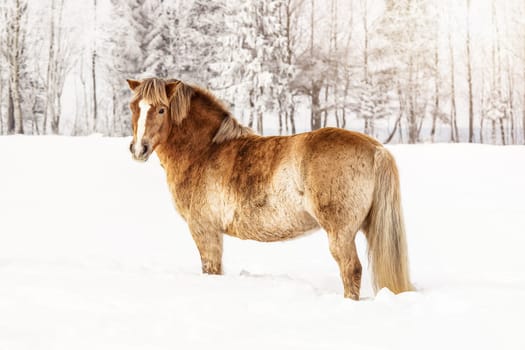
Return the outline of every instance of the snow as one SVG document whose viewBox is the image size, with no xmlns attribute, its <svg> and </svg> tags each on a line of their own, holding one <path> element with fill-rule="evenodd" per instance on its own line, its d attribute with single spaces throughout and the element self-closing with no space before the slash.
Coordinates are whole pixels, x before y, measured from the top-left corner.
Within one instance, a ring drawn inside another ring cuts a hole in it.
<svg viewBox="0 0 525 350">
<path fill-rule="evenodd" d="M 200 260 L 184 222 L 174 211 L 162 170 L 155 155 L 145 165 L 132 161 L 128 150 L 129 140 L 95 136 L 86 138 L 0 136 L 1 159 L 0 178 L 0 349 L 10 349 L 321 349 L 524 349 L 523 318 L 525 311 L 524 197 L 525 147 L 512 147 L 448 144 L 389 147 L 396 157 L 400 168 L 412 274 L 419 291 L 395 295 L 384 289 L 374 297 L 365 263 L 361 302 L 344 299 L 336 265 L 330 255 L 323 231 L 297 240 L 281 243 L 261 243 L 225 238 L 224 276 L 205 276 L 200 273 Z M 361 261 L 366 261 L 365 240 L 357 237 Z"/>
</svg>

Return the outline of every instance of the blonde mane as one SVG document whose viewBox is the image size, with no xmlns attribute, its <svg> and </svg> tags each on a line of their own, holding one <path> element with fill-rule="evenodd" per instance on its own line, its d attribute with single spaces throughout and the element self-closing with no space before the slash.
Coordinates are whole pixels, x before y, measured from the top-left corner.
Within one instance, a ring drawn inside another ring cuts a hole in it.
<svg viewBox="0 0 525 350">
<path fill-rule="evenodd" d="M 228 114 L 223 120 L 219 129 L 213 138 L 213 142 L 218 144 L 229 140 L 241 138 L 246 136 L 256 134 L 251 128 L 241 125 L 235 118 Z"/>
<path fill-rule="evenodd" d="M 168 106 L 169 102 L 168 97 L 166 93 L 166 84 L 164 80 L 155 78 L 149 78 L 143 80 L 134 90 L 133 101 L 138 100 L 142 100 L 148 104 L 157 105 L 164 105 Z"/>
<path fill-rule="evenodd" d="M 208 90 L 198 87 L 194 87 L 195 91 L 209 101 L 209 104 L 225 116 L 221 124 L 212 141 L 217 144 L 225 142 L 229 140 L 241 138 L 250 135 L 257 134 L 252 129 L 241 124 L 232 116 L 225 104 L 221 101 Z"/>
</svg>

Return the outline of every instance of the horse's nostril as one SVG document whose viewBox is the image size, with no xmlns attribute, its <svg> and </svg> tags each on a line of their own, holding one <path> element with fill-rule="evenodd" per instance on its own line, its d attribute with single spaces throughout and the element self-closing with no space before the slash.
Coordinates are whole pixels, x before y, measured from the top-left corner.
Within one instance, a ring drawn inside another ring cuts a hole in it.
<svg viewBox="0 0 525 350">
<path fill-rule="evenodd" d="M 132 141 L 129 146 L 129 149 L 132 154 L 133 152 L 133 147 L 134 143 Z"/>
<path fill-rule="evenodd" d="M 147 144 L 143 144 L 142 147 L 142 155 L 145 155 L 148 151 L 148 146 Z"/>
</svg>

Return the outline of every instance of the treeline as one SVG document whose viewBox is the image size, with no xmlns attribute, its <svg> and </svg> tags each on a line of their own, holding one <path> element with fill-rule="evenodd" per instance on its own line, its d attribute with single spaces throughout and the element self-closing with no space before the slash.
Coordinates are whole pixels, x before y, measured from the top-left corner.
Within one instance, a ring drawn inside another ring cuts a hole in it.
<svg viewBox="0 0 525 350">
<path fill-rule="evenodd" d="M 70 0 L 2 0 L 0 10 L 0 133 L 59 134 L 83 135 L 95 132 L 111 135 L 128 135 L 130 131 L 126 78 L 153 76 L 176 78 L 206 86 L 229 103 L 238 117 L 261 133 L 289 134 L 329 126 L 358 129 L 387 142 L 429 142 L 440 141 L 514 144 L 525 143 L 525 2 L 518 0 L 325 0 L 201 0 L 187 1 L 139 0 L 93 0 L 81 3 Z"/>
</svg>

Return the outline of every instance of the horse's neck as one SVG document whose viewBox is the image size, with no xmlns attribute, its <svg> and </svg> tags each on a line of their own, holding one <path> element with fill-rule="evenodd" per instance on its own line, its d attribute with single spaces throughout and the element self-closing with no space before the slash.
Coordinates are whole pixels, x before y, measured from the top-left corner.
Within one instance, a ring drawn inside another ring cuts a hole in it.
<svg viewBox="0 0 525 350">
<path fill-rule="evenodd" d="M 163 167 L 166 171 L 171 173 L 174 171 L 182 173 L 186 171 L 191 164 L 191 160 L 195 157 L 192 153 L 186 151 L 174 144 L 167 143 L 158 146 L 156 150 L 157 155 Z"/>
<path fill-rule="evenodd" d="M 206 153 L 213 144 L 212 140 L 214 135 L 220 126 L 220 120 L 205 113 L 198 109 L 199 103 L 196 107 L 188 116 L 187 119 L 179 126 L 174 126 L 172 132 L 167 141 L 159 145 L 157 149 L 157 154 L 161 163 L 167 172 L 176 178 L 181 178 L 188 168 L 194 164 L 205 153 Z"/>
</svg>

